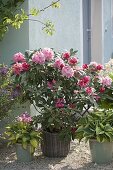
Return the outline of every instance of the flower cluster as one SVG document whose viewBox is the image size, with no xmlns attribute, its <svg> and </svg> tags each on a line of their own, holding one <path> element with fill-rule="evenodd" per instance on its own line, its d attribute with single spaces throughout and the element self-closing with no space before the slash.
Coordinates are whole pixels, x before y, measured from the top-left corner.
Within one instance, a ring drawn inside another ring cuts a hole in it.
<svg viewBox="0 0 113 170">
<path fill-rule="evenodd" d="M 17 120 L 20 122 L 27 123 L 31 123 L 33 121 L 31 116 L 26 112 L 24 113 L 23 113 L 19 116 L 18 116 Z"/>
<path fill-rule="evenodd" d="M 27 63 L 25 58 L 23 54 L 19 52 L 20 53 L 16 53 L 13 57 L 13 62 L 15 62 L 15 63 L 12 68 L 13 72 L 17 75 L 18 75 L 22 72 L 28 71 L 30 69 L 30 65 Z"/>
</svg>

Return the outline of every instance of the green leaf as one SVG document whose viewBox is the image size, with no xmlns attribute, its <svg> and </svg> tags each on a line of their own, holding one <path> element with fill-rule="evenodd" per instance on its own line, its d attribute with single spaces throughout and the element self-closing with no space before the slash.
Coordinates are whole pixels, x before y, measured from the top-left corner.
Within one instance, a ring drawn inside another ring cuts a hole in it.
<svg viewBox="0 0 113 170">
<path fill-rule="evenodd" d="M 35 139 L 31 139 L 30 142 L 33 147 L 36 148 L 38 147 L 38 143 L 36 139 L 34 138 Z"/>
<path fill-rule="evenodd" d="M 52 5 L 52 7 L 55 8 L 60 8 L 61 5 L 60 2 L 54 2 L 53 0 Z"/>
<path fill-rule="evenodd" d="M 8 139 L 11 140 L 15 140 L 16 139 L 14 135 L 13 135 Z"/>
<path fill-rule="evenodd" d="M 37 16 L 40 12 L 38 9 L 34 8 L 33 7 L 30 11 L 30 14 L 34 16 Z"/>
<path fill-rule="evenodd" d="M 21 135 L 19 134 L 16 135 L 16 139 L 17 141 L 20 136 L 21 138 Z"/>
<path fill-rule="evenodd" d="M 28 141 L 30 139 L 27 137 L 23 137 L 22 140 L 24 142 Z"/>
<path fill-rule="evenodd" d="M 96 126 L 96 135 L 104 134 L 104 132 L 100 127 Z"/>
<path fill-rule="evenodd" d="M 12 143 L 13 142 L 8 142 L 7 146 L 11 145 Z"/>
<path fill-rule="evenodd" d="M 23 142 L 22 145 L 24 149 L 27 149 L 27 142 Z"/>
<path fill-rule="evenodd" d="M 32 153 L 33 154 L 35 150 L 35 149 L 31 144 L 30 149 L 30 153 Z"/>
<path fill-rule="evenodd" d="M 34 135 L 34 137 L 38 135 L 39 134 L 35 131 L 34 131 L 30 133 L 30 136 L 33 137 Z"/>
</svg>

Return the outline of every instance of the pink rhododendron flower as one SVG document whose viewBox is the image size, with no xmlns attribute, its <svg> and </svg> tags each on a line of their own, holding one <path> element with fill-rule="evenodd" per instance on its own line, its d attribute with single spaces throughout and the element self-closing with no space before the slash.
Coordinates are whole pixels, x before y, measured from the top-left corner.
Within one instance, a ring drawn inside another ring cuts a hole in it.
<svg viewBox="0 0 113 170">
<path fill-rule="evenodd" d="M 103 65 L 99 64 L 98 64 L 96 68 L 98 70 L 102 70 L 103 69 Z"/>
<path fill-rule="evenodd" d="M 94 88 L 90 87 L 86 87 L 85 90 L 88 95 L 90 95 L 94 92 Z"/>
<path fill-rule="evenodd" d="M 112 79 L 110 77 L 106 76 L 107 77 L 101 77 L 100 79 L 100 83 L 104 84 L 102 85 L 105 86 L 110 86 L 112 82 Z"/>
<path fill-rule="evenodd" d="M 24 56 L 21 52 L 14 54 L 13 59 L 14 62 L 25 62 L 26 60 Z"/>
<path fill-rule="evenodd" d="M 53 83 L 49 81 L 48 80 L 47 85 L 49 89 L 53 89 Z"/>
<path fill-rule="evenodd" d="M 54 85 L 56 82 L 56 80 L 53 79 L 52 82 Z"/>
<path fill-rule="evenodd" d="M 106 90 L 104 89 L 106 88 L 102 87 L 99 89 L 100 93 L 102 93 Z"/>
<path fill-rule="evenodd" d="M 20 75 L 20 74 L 23 70 L 22 64 L 17 62 L 12 66 L 12 70 L 14 74 L 19 75 Z"/>
<path fill-rule="evenodd" d="M 70 67 L 72 66 L 64 66 L 62 69 L 62 74 L 68 78 L 70 78 L 74 76 L 74 70 Z"/>
<path fill-rule="evenodd" d="M 48 81 L 47 84 L 47 85 L 49 89 L 53 89 L 53 87 L 56 82 L 57 81 L 53 79 L 52 81 Z"/>
<path fill-rule="evenodd" d="M 62 54 L 62 58 L 68 60 L 70 56 L 70 52 L 65 52 Z"/>
<path fill-rule="evenodd" d="M 32 117 L 26 112 L 17 117 L 17 121 L 25 123 L 29 123 L 32 122 Z"/>
<path fill-rule="evenodd" d="M 35 52 L 37 53 L 33 54 L 32 58 L 32 62 L 35 62 L 37 64 L 44 64 L 45 62 L 45 57 L 43 53 L 41 52 Z"/>
<path fill-rule="evenodd" d="M 61 69 L 65 66 L 64 62 L 61 58 L 57 57 L 55 61 L 54 66 L 56 68 Z"/>
<path fill-rule="evenodd" d="M 61 98 L 57 99 L 57 100 L 55 104 L 55 107 L 58 108 L 63 108 L 64 106 L 64 102 L 66 101 L 62 98 Z"/>
<path fill-rule="evenodd" d="M 77 57 L 74 56 L 68 59 L 68 63 L 71 65 L 74 65 L 78 63 L 78 61 Z"/>
<path fill-rule="evenodd" d="M 49 61 L 53 59 L 54 57 L 54 53 L 52 49 L 48 48 L 44 48 L 42 51 L 43 55 L 44 53 L 45 60 Z"/>
<path fill-rule="evenodd" d="M 97 71 L 97 66 L 99 65 L 95 62 L 91 62 L 89 65 L 89 67 L 91 70 L 92 71 Z"/>
<path fill-rule="evenodd" d="M 96 63 L 98 62 L 90 62 L 89 66 L 92 66 L 96 68 L 98 64 Z"/>
<path fill-rule="evenodd" d="M 78 85 L 81 87 L 85 87 L 89 84 L 90 80 L 90 76 L 84 76 L 83 78 L 78 81 Z"/>
<path fill-rule="evenodd" d="M 28 62 L 23 62 L 25 63 L 22 63 L 22 67 L 23 71 L 28 71 L 30 68 L 30 64 L 26 63 Z"/>
<path fill-rule="evenodd" d="M 83 64 L 82 66 L 83 70 L 86 69 L 88 69 L 88 64 Z"/>
</svg>

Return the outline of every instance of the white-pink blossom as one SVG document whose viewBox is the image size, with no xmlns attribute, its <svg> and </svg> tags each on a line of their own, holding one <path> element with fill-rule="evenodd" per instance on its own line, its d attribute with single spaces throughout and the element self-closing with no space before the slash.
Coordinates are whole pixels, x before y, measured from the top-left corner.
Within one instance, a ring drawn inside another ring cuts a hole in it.
<svg viewBox="0 0 113 170">
<path fill-rule="evenodd" d="M 43 50 L 42 48 L 42 53 L 44 54 L 45 60 L 49 61 L 53 59 L 54 57 L 54 53 L 52 49 L 48 48 L 44 48 Z"/>
<path fill-rule="evenodd" d="M 60 69 L 62 69 L 65 65 L 63 60 L 59 57 L 58 56 L 55 60 L 54 67 Z"/>
<path fill-rule="evenodd" d="M 90 95 L 94 93 L 94 88 L 90 87 L 86 87 L 85 90 L 88 95 Z"/>
<path fill-rule="evenodd" d="M 38 64 L 44 64 L 45 62 L 45 57 L 43 53 L 41 52 L 37 52 L 33 54 L 32 58 L 32 62 L 34 62 Z"/>
<path fill-rule="evenodd" d="M 68 78 L 70 78 L 74 76 L 74 70 L 70 67 L 72 66 L 64 66 L 62 69 L 62 74 Z"/>
<path fill-rule="evenodd" d="M 108 76 L 104 77 L 101 77 L 100 80 L 100 84 L 101 82 L 103 86 L 110 86 L 112 82 L 112 79 Z"/>
<path fill-rule="evenodd" d="M 21 52 L 14 54 L 13 59 L 14 62 L 25 62 L 26 60 L 24 56 Z"/>
<path fill-rule="evenodd" d="M 20 63 L 16 62 L 12 67 L 12 70 L 14 74 L 19 75 L 20 75 L 20 74 L 23 70 L 22 63 Z"/>
</svg>

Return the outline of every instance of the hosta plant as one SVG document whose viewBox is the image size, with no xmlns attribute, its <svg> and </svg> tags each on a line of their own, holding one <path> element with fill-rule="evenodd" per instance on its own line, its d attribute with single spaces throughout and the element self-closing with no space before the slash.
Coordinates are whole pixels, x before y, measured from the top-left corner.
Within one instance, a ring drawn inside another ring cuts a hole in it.
<svg viewBox="0 0 113 170">
<path fill-rule="evenodd" d="M 91 139 L 94 139 L 98 141 L 99 142 L 104 142 L 109 141 L 109 142 L 113 141 L 113 110 L 110 109 L 110 110 L 95 109 L 95 110 L 86 116 L 80 119 L 77 125 L 77 129 L 75 138 L 76 137 L 80 142 L 83 138 L 87 141 Z"/>
<path fill-rule="evenodd" d="M 37 148 L 40 142 L 41 138 L 41 133 L 38 129 L 37 131 L 33 125 L 33 121 L 31 116 L 26 112 L 24 113 L 23 113 L 19 116 L 17 118 L 14 122 L 7 127 L 6 126 L 6 130 L 4 134 L 4 135 L 9 142 L 8 141 L 8 145 L 17 144 L 21 144 L 24 149 L 27 149 L 28 146 L 30 146 L 30 149 L 31 153 L 34 153 L 36 147 Z"/>
</svg>

